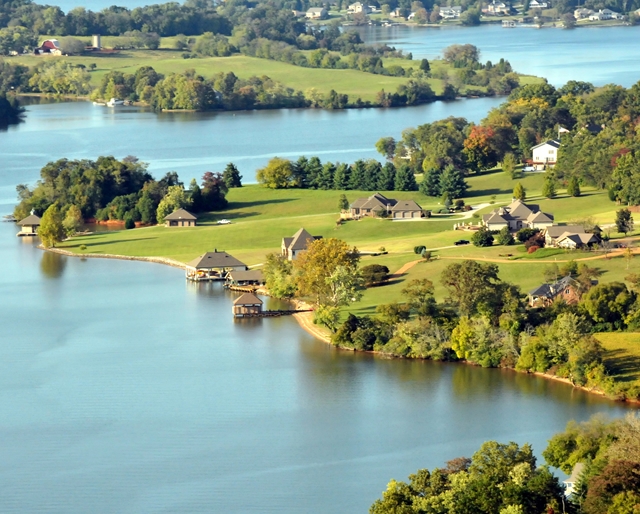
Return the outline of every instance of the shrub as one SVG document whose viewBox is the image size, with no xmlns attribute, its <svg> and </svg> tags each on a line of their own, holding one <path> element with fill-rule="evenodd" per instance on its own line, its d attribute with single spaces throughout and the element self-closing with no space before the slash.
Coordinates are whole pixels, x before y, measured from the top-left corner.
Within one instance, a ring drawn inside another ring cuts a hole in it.
<svg viewBox="0 0 640 514">
<path fill-rule="evenodd" d="M 522 228 L 517 232 L 516 237 L 519 242 L 523 243 L 528 240 L 532 237 L 539 232 L 539 229 L 526 228 Z"/>
<path fill-rule="evenodd" d="M 80 245 L 79 249 L 83 251 L 84 251 L 88 248 L 87 247 L 85 244 L 81 244 L 83 245 Z"/>
<path fill-rule="evenodd" d="M 471 242 L 478 247 L 488 247 L 493 245 L 494 239 L 492 233 L 485 226 L 479 229 L 481 230 L 476 231 L 471 238 Z"/>
<path fill-rule="evenodd" d="M 126 216 L 125 219 L 125 225 L 124 225 L 127 230 L 135 228 L 135 223 L 132 217 L 130 216 Z"/>
<path fill-rule="evenodd" d="M 537 233 L 531 237 L 527 240 L 525 241 L 524 245 L 527 249 L 533 246 L 536 246 L 540 248 L 544 246 L 545 240 L 541 233 Z"/>
<path fill-rule="evenodd" d="M 498 244 L 503 245 L 511 245 L 515 244 L 515 240 L 508 227 L 503 227 L 499 232 L 497 236 L 497 240 Z"/>
<path fill-rule="evenodd" d="M 421 255 L 424 250 L 426 250 L 426 247 L 423 245 L 419 245 L 414 247 L 414 253 L 418 255 Z"/>
<path fill-rule="evenodd" d="M 374 284 L 386 281 L 389 277 L 389 268 L 385 266 L 377 264 L 373 264 L 365 266 L 361 269 L 361 275 L 363 279 L 365 287 L 368 287 Z"/>
<path fill-rule="evenodd" d="M 528 251 L 527 249 L 528 254 L 531 254 L 536 252 L 536 251 L 540 249 L 540 247 L 538 246 L 533 245 L 533 246 L 528 247 Z"/>
</svg>

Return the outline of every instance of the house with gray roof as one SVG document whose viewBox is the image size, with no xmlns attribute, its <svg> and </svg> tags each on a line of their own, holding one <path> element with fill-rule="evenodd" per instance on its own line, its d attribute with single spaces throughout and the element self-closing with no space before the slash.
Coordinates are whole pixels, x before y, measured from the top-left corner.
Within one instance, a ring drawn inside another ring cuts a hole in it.
<svg viewBox="0 0 640 514">
<path fill-rule="evenodd" d="M 262 312 L 263 301 L 255 295 L 251 293 L 244 293 L 234 301 L 232 309 L 234 317 L 249 317 L 260 316 Z"/>
<path fill-rule="evenodd" d="M 583 226 L 577 225 L 554 225 L 545 229 L 545 245 L 561 248 L 575 249 L 593 246 L 601 241 L 599 234 L 586 232 Z"/>
<path fill-rule="evenodd" d="M 358 219 L 362 217 L 374 217 L 390 213 L 392 208 L 397 202 L 395 199 L 389 199 L 379 193 L 375 193 L 369 197 L 356 199 L 350 206 L 350 213 L 353 218 Z"/>
<path fill-rule="evenodd" d="M 318 239 L 322 239 L 322 236 L 313 236 L 303 228 L 301 228 L 295 233 L 293 237 L 287 237 L 283 238 L 281 248 L 282 254 L 289 260 L 295 260 L 300 252 L 306 250 L 309 244 Z"/>
<path fill-rule="evenodd" d="M 390 211 L 391 217 L 394 219 L 420 219 L 423 215 L 423 210 L 421 206 L 412 200 L 398 200 L 393 206 Z"/>
<path fill-rule="evenodd" d="M 165 217 L 165 225 L 168 227 L 191 227 L 196 226 L 197 217 L 193 214 L 182 208 L 180 208 Z"/>
<path fill-rule="evenodd" d="M 578 302 L 580 298 L 581 288 L 580 284 L 572 276 L 566 276 L 553 283 L 542 284 L 528 293 L 529 303 L 529 307 L 546 307 L 550 305 L 558 299 L 562 299 L 568 304 L 574 304 Z"/>
<path fill-rule="evenodd" d="M 543 229 L 552 226 L 554 218 L 553 215 L 540 211 L 539 206 L 534 204 L 526 204 L 520 200 L 515 199 L 510 205 L 496 209 L 490 213 L 483 216 L 483 224 L 490 230 L 500 230 L 507 226 L 511 231 L 515 231 L 525 228 Z"/>
<path fill-rule="evenodd" d="M 227 275 L 227 279 L 226 284 L 229 286 L 259 286 L 265 284 L 264 273 L 260 270 L 250 270 L 244 271 L 230 271 Z"/>
<path fill-rule="evenodd" d="M 575 492 L 577 484 L 582 477 L 585 470 L 585 463 L 576 463 L 573 468 L 570 476 L 562 482 L 565 484 L 565 497 L 569 497 Z"/>
<path fill-rule="evenodd" d="M 556 165 L 559 149 L 561 145 L 560 141 L 556 140 L 548 140 L 531 148 L 532 154 L 531 165 L 537 170 L 542 170 Z"/>
</svg>

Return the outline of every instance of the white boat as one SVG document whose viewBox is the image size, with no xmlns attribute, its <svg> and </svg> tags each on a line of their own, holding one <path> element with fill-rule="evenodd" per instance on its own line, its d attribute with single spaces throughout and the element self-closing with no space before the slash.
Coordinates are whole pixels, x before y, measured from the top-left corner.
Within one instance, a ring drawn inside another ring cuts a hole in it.
<svg viewBox="0 0 640 514">
<path fill-rule="evenodd" d="M 107 106 L 112 107 L 119 105 L 124 105 L 124 101 L 119 99 L 113 98 L 111 98 L 106 104 Z"/>
</svg>

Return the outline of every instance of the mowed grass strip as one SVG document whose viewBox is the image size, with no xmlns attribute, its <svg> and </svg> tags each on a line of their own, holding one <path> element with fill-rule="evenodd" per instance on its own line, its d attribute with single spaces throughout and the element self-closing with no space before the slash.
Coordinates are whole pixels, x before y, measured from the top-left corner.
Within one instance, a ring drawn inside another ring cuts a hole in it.
<svg viewBox="0 0 640 514">
<path fill-rule="evenodd" d="M 640 333 L 633 333 L 611 332 L 609 333 L 600 333 L 595 335 L 605 349 L 604 362 L 608 370 L 616 381 L 625 382 L 640 381 Z"/>
</svg>

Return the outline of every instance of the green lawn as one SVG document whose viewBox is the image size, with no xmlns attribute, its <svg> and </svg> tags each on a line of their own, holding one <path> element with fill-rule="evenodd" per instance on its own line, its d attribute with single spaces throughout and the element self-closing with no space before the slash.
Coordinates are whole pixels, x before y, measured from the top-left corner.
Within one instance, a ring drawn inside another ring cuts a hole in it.
<svg viewBox="0 0 640 514">
<path fill-rule="evenodd" d="M 400 291 L 410 279 L 427 277 L 435 283 L 437 298 L 444 299 L 445 293 L 438 280 L 443 268 L 456 260 L 471 259 L 497 262 L 502 279 L 517 284 L 525 293 L 543 282 L 545 269 L 551 264 L 592 257 L 592 253 L 548 249 L 537 255 L 526 254 L 522 245 L 479 248 L 472 245 L 453 246 L 458 239 L 470 239 L 471 233 L 452 230 L 453 224 L 461 218 L 457 215 L 402 222 L 367 218 L 360 221 L 349 221 L 338 227 L 338 201 L 341 191 L 291 190 L 269 190 L 257 185 L 250 185 L 228 192 L 229 208 L 223 212 L 201 215 L 199 227 L 170 229 L 163 226 L 105 232 L 73 238 L 59 246 L 74 252 L 167 257 L 186 262 L 207 251 L 226 250 L 251 265 L 263 263 L 266 253 L 279 251 L 282 238 L 293 234 L 302 226 L 315 235 L 340 238 L 364 251 L 375 252 L 384 246 L 389 255 L 363 256 L 362 265 L 377 263 L 386 265 L 392 273 L 418 257 L 413 253 L 414 246 L 423 245 L 432 250 L 435 260 L 429 263 L 421 262 L 409 270 L 407 274 L 387 285 L 367 290 L 362 301 L 352 307 L 351 312 L 371 313 L 378 304 L 400 300 Z M 585 189 L 585 196 L 577 198 L 562 196 L 554 200 L 540 199 L 539 194 L 543 174 L 530 174 L 520 180 L 525 184 L 534 203 L 539 203 L 545 211 L 553 213 L 557 222 L 568 222 L 581 217 L 593 216 L 603 223 L 612 223 L 616 206 L 603 193 Z M 493 172 L 469 178 L 471 196 L 465 199 L 473 206 L 494 201 L 485 211 L 510 202 L 514 180 L 508 179 L 502 172 Z M 587 261 L 604 272 L 600 281 L 622 281 L 627 274 L 640 272 L 640 256 L 628 262 L 622 257 Z M 386 196 L 401 199 L 414 198 L 423 208 L 438 209 L 438 199 L 425 197 L 418 192 L 386 192 Z M 350 202 L 361 196 L 369 196 L 371 192 L 345 191 Z M 229 225 L 216 225 L 215 220 L 226 217 L 233 222 Z M 476 218 L 467 218 L 466 222 L 478 223 Z M 86 245 L 86 250 L 80 250 L 80 245 Z"/>
<path fill-rule="evenodd" d="M 601 333 L 594 335 L 602 344 L 605 349 L 604 361 L 607 368 L 616 381 L 629 382 L 640 380 L 640 333 L 626 333 L 615 332 L 611 333 Z"/>
</svg>

